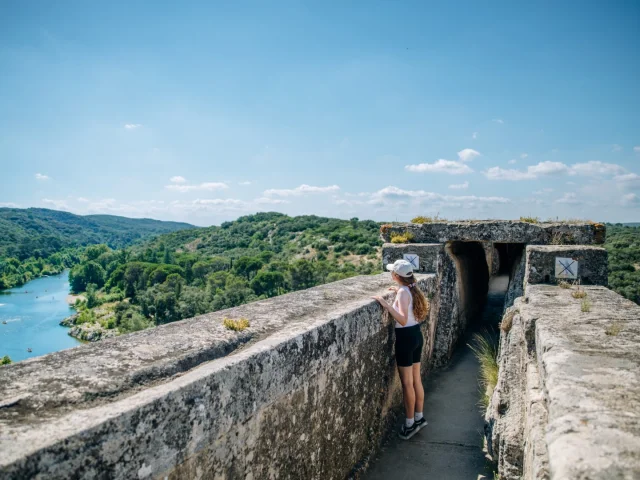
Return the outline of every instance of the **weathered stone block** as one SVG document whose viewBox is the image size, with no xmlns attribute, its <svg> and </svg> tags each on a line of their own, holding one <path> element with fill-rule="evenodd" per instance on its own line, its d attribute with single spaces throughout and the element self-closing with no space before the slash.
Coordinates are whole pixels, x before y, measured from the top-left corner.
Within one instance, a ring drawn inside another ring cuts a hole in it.
<svg viewBox="0 0 640 480">
<path fill-rule="evenodd" d="M 585 285 L 608 285 L 608 254 L 604 248 L 589 246 L 554 245 L 542 246 L 530 246 L 526 247 L 525 285 L 545 283 L 556 283 L 563 278 L 556 278 L 556 258 L 565 258 L 575 260 L 577 264 L 571 264 L 569 268 L 577 270 L 577 280 L 567 279 L 569 283 L 578 282 Z M 566 269 L 560 267 L 561 272 Z"/>
<path fill-rule="evenodd" d="M 419 269 L 413 271 L 417 273 L 434 273 L 437 271 L 438 257 L 444 250 L 444 245 L 439 243 L 433 244 L 400 244 L 384 243 L 382 250 L 382 266 L 385 270 L 386 265 L 394 262 L 399 259 L 402 259 L 405 254 L 415 254 L 419 256 Z"/>
<path fill-rule="evenodd" d="M 509 331 L 501 333 L 498 380 L 486 418 L 486 431 L 491 451 L 498 464 L 501 477 L 507 480 L 622 479 L 640 479 L 640 349 L 640 306 L 601 286 L 584 286 L 590 308 L 583 312 L 581 299 L 572 298 L 572 290 L 549 285 L 528 285 L 525 297 L 520 297 L 506 314 L 512 314 L 512 325 Z"/>
<path fill-rule="evenodd" d="M 405 223 L 383 226 L 381 230 L 381 236 L 385 242 L 390 242 L 393 235 L 411 233 L 416 243 L 441 243 L 451 241 L 481 241 L 505 243 L 549 244 L 557 243 L 581 245 L 602 244 L 605 240 L 606 228 L 603 224 L 591 223 L 577 224 L 559 223 L 530 223 L 518 221 L 496 220 L 477 221 L 439 222 L 421 224 Z"/>
</svg>

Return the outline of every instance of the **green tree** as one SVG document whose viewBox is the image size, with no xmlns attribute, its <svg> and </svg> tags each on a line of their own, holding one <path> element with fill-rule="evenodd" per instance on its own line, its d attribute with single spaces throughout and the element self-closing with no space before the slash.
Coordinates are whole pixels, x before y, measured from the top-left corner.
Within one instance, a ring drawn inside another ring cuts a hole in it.
<svg viewBox="0 0 640 480">
<path fill-rule="evenodd" d="M 230 275 L 227 280 L 224 290 L 215 295 L 212 303 L 214 310 L 218 310 L 238 306 L 253 300 L 257 297 L 256 296 L 246 280 L 242 278 Z"/>
<path fill-rule="evenodd" d="M 98 305 L 99 303 L 97 295 L 97 285 L 93 283 L 89 283 L 86 288 L 86 297 L 87 307 L 92 308 Z"/>
<path fill-rule="evenodd" d="M 234 272 L 245 277 L 249 281 L 254 274 L 263 267 L 263 262 L 259 258 L 253 257 L 249 257 L 245 256 L 239 258 L 235 263 L 233 268 Z"/>
<path fill-rule="evenodd" d="M 89 283 L 93 283 L 99 288 L 103 286 L 105 282 L 105 271 L 99 264 L 94 261 L 89 261 L 85 263 L 75 266 L 70 272 L 69 279 L 72 290 L 77 293 L 84 291 Z"/>
<path fill-rule="evenodd" d="M 85 250 L 85 254 L 88 260 L 91 261 L 98 259 L 101 255 L 106 253 L 110 251 L 109 247 L 104 244 L 94 245 L 90 246 Z"/>
<path fill-rule="evenodd" d="M 273 271 L 259 271 L 253 279 L 250 284 L 251 287 L 257 295 L 266 295 L 270 297 L 278 295 L 285 284 L 285 277 L 281 272 Z"/>
<path fill-rule="evenodd" d="M 165 247 L 164 252 L 163 259 L 163 263 L 168 264 L 174 263 L 173 262 L 173 261 L 170 250 L 169 249 Z"/>
<path fill-rule="evenodd" d="M 12 361 L 8 355 L 6 355 L 0 359 L 0 365 L 7 365 L 12 363 Z"/>
<path fill-rule="evenodd" d="M 233 274 L 225 271 L 220 271 L 210 274 L 207 278 L 207 287 L 206 287 L 209 298 L 213 298 L 214 296 L 225 288 L 228 277 Z"/>
<path fill-rule="evenodd" d="M 126 267 L 123 277 L 125 293 L 125 297 L 135 298 L 137 291 L 143 291 L 146 287 L 146 278 L 144 264 L 140 262 L 131 262 Z"/>
<path fill-rule="evenodd" d="M 316 284 L 314 267 L 312 263 L 305 259 L 301 259 L 294 262 L 289 269 L 291 280 L 291 286 L 293 290 L 297 290 L 306 289 L 312 287 Z"/>
</svg>

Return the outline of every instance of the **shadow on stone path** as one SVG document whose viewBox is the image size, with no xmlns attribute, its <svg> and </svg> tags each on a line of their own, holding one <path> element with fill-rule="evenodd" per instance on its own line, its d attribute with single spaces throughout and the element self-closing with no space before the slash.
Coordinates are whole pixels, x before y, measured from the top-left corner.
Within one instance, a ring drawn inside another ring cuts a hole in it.
<svg viewBox="0 0 640 480">
<path fill-rule="evenodd" d="M 476 480 L 480 478 L 493 479 L 493 474 L 485 460 L 483 450 L 483 421 L 479 406 L 478 371 L 479 365 L 468 345 L 471 334 L 487 325 L 497 326 L 500 319 L 508 277 L 499 276 L 491 279 L 487 303 L 482 319 L 478 326 L 468 332 L 468 337 L 458 348 L 448 366 L 430 375 L 425 384 L 425 416 L 429 424 L 408 441 L 400 440 L 395 431 L 362 477 L 367 480 L 411 480 L 415 479 L 430 480 Z"/>
</svg>

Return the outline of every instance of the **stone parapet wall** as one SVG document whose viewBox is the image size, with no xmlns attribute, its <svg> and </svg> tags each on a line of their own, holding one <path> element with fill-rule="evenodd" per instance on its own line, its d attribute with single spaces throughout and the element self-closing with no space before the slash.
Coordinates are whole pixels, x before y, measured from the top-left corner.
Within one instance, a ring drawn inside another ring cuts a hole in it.
<svg viewBox="0 0 640 480">
<path fill-rule="evenodd" d="M 527 285 L 525 296 L 517 299 L 513 307 L 506 311 L 500 338 L 499 376 L 486 416 L 485 432 L 490 453 L 497 462 L 503 480 L 526 479 L 640 479 L 640 306 L 601 286 L 583 287 L 587 300 L 572 297 L 575 288 L 566 289 L 548 285 Z M 582 307 L 588 301 L 589 308 Z"/>
<path fill-rule="evenodd" d="M 586 285 L 608 285 L 608 253 L 604 248 L 584 245 L 573 246 L 569 245 L 531 245 L 526 247 L 526 273 L 524 281 L 525 285 L 545 283 L 558 283 L 563 278 L 556 278 L 556 258 L 571 259 L 577 263 L 569 265 L 577 274 L 577 279 L 564 280 L 573 283 L 578 283 Z M 565 269 L 561 267 L 561 272 Z"/>
<path fill-rule="evenodd" d="M 591 223 L 531 223 L 519 221 L 493 220 L 480 221 L 436 222 L 422 224 L 402 223 L 383 226 L 381 230 L 381 237 L 386 242 L 390 242 L 393 235 L 412 234 L 414 243 L 442 243 L 452 241 L 479 241 L 504 243 L 549 244 L 569 244 L 582 245 L 601 244 L 605 242 L 606 229 L 603 224 Z"/>
<path fill-rule="evenodd" d="M 358 277 L 141 332 L 63 351 L 0 368 L 0 479 L 29 478 L 45 479 L 146 478 L 193 479 L 216 478 L 304 478 L 341 479 L 366 464 L 393 422 L 395 409 L 401 405 L 401 391 L 393 356 L 393 322 L 369 296 L 384 295 L 391 300 L 389 273 L 370 277 Z M 443 299 L 433 303 L 429 320 L 422 325 L 426 341 L 422 368 L 429 369 L 434 348 L 434 334 L 440 309 L 452 308 Z M 246 317 L 252 322 L 249 332 L 227 332 L 219 326 L 223 317 Z M 432 298 L 438 289 L 434 275 L 419 276 L 419 286 Z"/>
</svg>

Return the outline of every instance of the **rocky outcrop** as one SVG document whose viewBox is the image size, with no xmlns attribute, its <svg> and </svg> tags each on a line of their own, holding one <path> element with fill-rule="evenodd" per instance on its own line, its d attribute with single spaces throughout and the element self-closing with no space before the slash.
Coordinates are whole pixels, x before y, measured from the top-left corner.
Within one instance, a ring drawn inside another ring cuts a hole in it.
<svg viewBox="0 0 640 480">
<path fill-rule="evenodd" d="M 83 324 L 79 325 L 75 325 L 71 327 L 68 333 L 71 336 L 80 340 L 90 342 L 95 342 L 117 336 L 118 332 L 113 329 L 110 330 L 105 328 L 98 324 Z"/>
<path fill-rule="evenodd" d="M 437 222 L 420 224 L 402 223 L 386 225 L 381 228 L 381 236 L 385 242 L 390 242 L 394 235 L 412 234 L 414 243 L 442 243 L 450 241 L 478 241 L 508 243 L 545 244 L 566 244 L 581 245 L 602 244 L 605 240 L 606 229 L 603 224 L 591 223 L 531 223 L 519 221 L 489 220 L 479 221 Z"/>
<path fill-rule="evenodd" d="M 107 329 L 97 323 L 91 323 L 75 324 L 79 317 L 79 314 L 75 314 L 63 319 L 60 323 L 61 326 L 69 327 L 68 335 L 69 335 L 82 341 L 95 342 L 108 338 L 114 337 L 118 335 L 117 329 Z"/>
<path fill-rule="evenodd" d="M 623 479 L 640 478 L 640 353 L 640 307 L 604 287 L 585 287 L 589 308 L 583 308 L 584 301 L 571 296 L 574 290 L 545 285 L 527 285 L 525 296 L 518 299 L 505 315 L 500 340 L 499 375 L 486 416 L 485 432 L 490 453 L 496 461 L 502 479 Z"/>
</svg>

